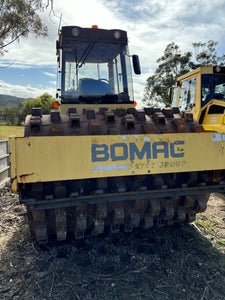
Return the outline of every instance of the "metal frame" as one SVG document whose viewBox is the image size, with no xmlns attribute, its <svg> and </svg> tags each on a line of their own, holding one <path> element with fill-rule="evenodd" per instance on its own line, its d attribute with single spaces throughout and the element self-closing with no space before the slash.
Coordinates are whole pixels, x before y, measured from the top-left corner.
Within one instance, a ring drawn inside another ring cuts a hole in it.
<svg viewBox="0 0 225 300">
<path fill-rule="evenodd" d="M 2 187 L 6 184 L 5 183 L 9 181 L 10 177 L 10 169 L 9 156 L 9 152 L 8 141 L 6 140 L 0 140 L 0 187 Z"/>
<path fill-rule="evenodd" d="M 118 202 L 130 200 L 141 200 L 157 198 L 174 197 L 179 196 L 204 194 L 216 192 L 225 193 L 225 184 L 221 185 L 202 186 L 182 188 L 162 189 L 144 191 L 134 192 L 115 193 L 100 195 L 80 196 L 76 197 L 62 198 L 57 199 L 36 201 L 35 199 L 27 199 L 22 202 L 26 204 L 28 209 L 37 210 L 42 210 L 58 208 L 64 208 L 73 206 L 77 206 L 83 204 L 93 204 L 109 202 Z"/>
</svg>

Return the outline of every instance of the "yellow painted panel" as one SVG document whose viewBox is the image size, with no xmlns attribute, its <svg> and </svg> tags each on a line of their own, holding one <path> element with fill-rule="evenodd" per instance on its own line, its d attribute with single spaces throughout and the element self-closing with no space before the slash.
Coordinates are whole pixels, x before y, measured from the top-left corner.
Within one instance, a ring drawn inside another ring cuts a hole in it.
<svg viewBox="0 0 225 300">
<path fill-rule="evenodd" d="M 204 122 L 202 123 L 203 127 L 206 123 L 207 126 L 207 124 L 212 126 L 215 125 L 222 125 L 223 123 L 223 119 L 224 115 L 222 114 L 206 114 L 205 119 L 204 117 Z"/>
<path fill-rule="evenodd" d="M 12 178 L 17 179 L 18 183 L 45 181 L 52 181 L 85 178 L 93 178 L 145 174 L 151 174 L 170 173 L 205 170 L 225 169 L 225 134 L 215 133 L 189 133 L 187 134 L 139 135 L 109 136 L 71 136 L 16 138 L 10 138 L 11 164 Z"/>
<path fill-rule="evenodd" d="M 215 126 L 207 125 L 203 124 L 204 130 L 209 131 L 217 132 L 219 133 L 223 133 L 225 129 L 225 125 L 221 124 L 220 125 L 218 124 L 213 125 Z"/>
</svg>

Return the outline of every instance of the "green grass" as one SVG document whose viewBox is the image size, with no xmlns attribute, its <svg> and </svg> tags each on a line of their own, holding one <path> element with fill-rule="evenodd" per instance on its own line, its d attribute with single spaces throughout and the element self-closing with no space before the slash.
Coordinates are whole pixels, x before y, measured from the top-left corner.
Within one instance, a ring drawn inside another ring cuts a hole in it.
<svg viewBox="0 0 225 300">
<path fill-rule="evenodd" d="M 206 217 L 197 215 L 196 220 L 196 225 L 202 227 L 204 229 L 210 230 L 214 228 L 218 225 L 219 225 L 218 221 L 215 219 L 209 219 Z M 202 229 L 200 228 L 199 228 L 200 230 Z"/>
<path fill-rule="evenodd" d="M 225 239 L 218 239 L 217 242 L 219 245 L 224 246 L 225 246 Z"/>
<path fill-rule="evenodd" d="M 24 126 L 14 126 L 0 125 L 0 140 L 8 140 L 9 138 L 9 136 L 14 136 L 12 135 L 19 137 L 23 137 L 24 135 Z"/>
</svg>

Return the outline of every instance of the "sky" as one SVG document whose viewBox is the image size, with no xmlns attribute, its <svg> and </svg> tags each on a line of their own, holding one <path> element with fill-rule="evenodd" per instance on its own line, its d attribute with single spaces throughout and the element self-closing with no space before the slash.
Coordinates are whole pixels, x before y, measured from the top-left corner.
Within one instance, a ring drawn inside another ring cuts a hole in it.
<svg viewBox="0 0 225 300">
<path fill-rule="evenodd" d="M 84 27 L 90 27 L 95 24 L 104 29 L 119 29 L 126 30 L 128 34 L 130 54 L 138 54 L 140 59 L 142 74 L 133 76 L 134 92 L 135 100 L 141 105 L 147 78 L 153 74 L 157 66 L 156 60 L 163 55 L 165 48 L 169 43 L 174 42 L 180 46 L 182 52 L 193 51 L 192 42 L 206 42 L 210 40 L 218 41 L 217 51 L 220 56 L 225 52 L 225 41 L 224 37 L 225 25 L 225 0 L 136 0 L 66 0 L 54 0 L 54 11 L 48 10 L 40 14 L 43 22 L 48 26 L 49 34 L 47 38 L 37 38 L 32 35 L 12 44 L 7 48 L 8 53 L 0 58 L 0 93 L 25 98 L 35 98 L 46 92 L 55 97 L 57 75 L 56 60 L 56 52 L 55 48 L 61 16 L 61 26 L 68 26 L 72 25 Z"/>
</svg>

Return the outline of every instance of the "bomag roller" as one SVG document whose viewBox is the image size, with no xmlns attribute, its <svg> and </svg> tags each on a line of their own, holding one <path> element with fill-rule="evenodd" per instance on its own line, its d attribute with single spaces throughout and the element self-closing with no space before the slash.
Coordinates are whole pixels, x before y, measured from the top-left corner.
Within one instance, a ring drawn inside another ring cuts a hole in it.
<svg viewBox="0 0 225 300">
<path fill-rule="evenodd" d="M 214 127 L 212 132 L 206 131 L 204 120 L 213 112 L 210 119 L 212 124 L 219 120 L 219 112 L 224 105 L 218 103 L 210 89 L 214 88 L 219 93 L 223 90 L 224 76 L 210 68 L 204 76 L 201 70 L 193 74 L 196 78 L 189 77 L 180 79 L 173 95 L 178 94 L 178 106 L 173 108 L 157 109 L 150 108 L 136 109 L 134 104 L 130 63 L 127 41 L 127 32 L 120 30 L 107 30 L 95 28 L 83 28 L 75 26 L 68 26 L 61 29 L 57 43 L 57 51 L 60 87 L 58 93 L 60 108 L 55 104 L 49 115 L 42 115 L 41 109 L 34 108 L 31 115 L 27 116 L 25 122 L 25 136 L 22 138 L 10 137 L 10 150 L 12 191 L 19 192 L 20 201 L 26 205 L 31 232 L 40 243 L 47 243 L 51 235 L 59 241 L 65 240 L 72 234 L 77 238 L 82 238 L 86 235 L 97 235 L 107 231 L 115 233 L 121 230 L 129 232 L 138 227 L 149 229 L 153 226 L 161 226 L 194 221 L 196 213 L 205 211 L 210 192 L 223 192 L 225 186 L 221 180 L 225 167 L 224 151 L 225 143 L 225 135 Z M 135 73 L 140 75 L 139 57 L 133 54 L 132 59 Z M 201 85 L 209 89 L 211 100 L 206 99 Z M 192 105 L 193 114 L 188 108 Z M 215 86 L 215 77 L 219 85 Z"/>
</svg>

